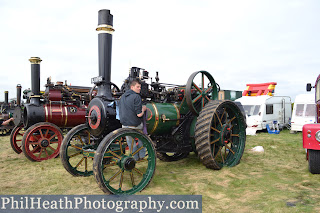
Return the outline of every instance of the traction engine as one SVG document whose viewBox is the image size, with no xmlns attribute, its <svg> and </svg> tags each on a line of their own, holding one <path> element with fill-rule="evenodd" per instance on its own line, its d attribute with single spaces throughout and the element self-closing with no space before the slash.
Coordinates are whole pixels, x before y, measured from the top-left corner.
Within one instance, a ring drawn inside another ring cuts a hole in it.
<svg viewBox="0 0 320 213">
<path fill-rule="evenodd" d="M 0 109 L 0 119 L 7 120 L 12 117 L 14 109 L 14 103 L 9 103 L 8 99 L 9 95 L 9 93 L 8 91 L 4 91 L 5 100 L 4 103 L 1 104 Z M 5 136 L 9 134 L 11 134 L 10 133 L 14 127 L 14 125 L 11 121 L 9 124 L 10 125 L 3 126 L 2 124 L 0 127 L 0 136 Z"/>
<path fill-rule="evenodd" d="M 73 86 L 69 86 L 62 82 L 52 83 L 50 78 L 47 79 L 46 89 L 42 95 L 40 91 L 40 65 L 41 59 L 37 57 L 33 57 L 28 60 L 31 62 L 31 90 L 30 103 L 24 105 L 24 107 L 17 107 L 15 110 L 15 120 L 16 128 L 11 132 L 10 142 L 13 149 L 18 154 L 23 152 L 28 159 L 32 161 L 41 161 L 57 157 L 59 153 L 62 140 L 63 140 L 63 129 L 71 128 L 85 122 L 86 111 L 89 100 L 89 87 Z"/>
<path fill-rule="evenodd" d="M 133 194 L 142 190 L 151 182 L 156 166 L 156 157 L 165 161 L 175 161 L 186 157 L 191 152 L 197 153 L 201 162 L 208 168 L 218 170 L 225 166 L 234 166 L 239 163 L 244 151 L 246 136 L 245 131 L 246 125 L 241 110 L 238 105 L 231 101 L 217 101 L 218 93 L 217 85 L 209 72 L 205 71 L 194 72 L 189 78 L 186 85 L 177 85 L 161 83 L 157 72 L 154 83 L 150 77 L 148 71 L 137 67 L 131 67 L 129 76 L 122 86 L 118 96 L 124 93 L 129 87 L 130 80 L 139 79 L 141 83 L 141 96 L 147 108 L 144 131 L 128 128 L 122 128 L 117 117 L 117 99 L 112 93 L 110 88 L 111 70 L 111 51 L 113 28 L 113 17 L 108 10 L 100 10 L 98 15 L 99 76 L 91 80 L 98 86 L 98 94 L 89 104 L 86 119 L 86 123 L 73 128 L 65 137 L 61 146 L 60 156 L 65 169 L 74 176 L 88 176 L 93 174 L 99 186 L 105 193 L 120 194 Z M 88 163 L 93 161 L 93 166 Z M 146 82 L 151 79 L 150 83 Z"/>
</svg>

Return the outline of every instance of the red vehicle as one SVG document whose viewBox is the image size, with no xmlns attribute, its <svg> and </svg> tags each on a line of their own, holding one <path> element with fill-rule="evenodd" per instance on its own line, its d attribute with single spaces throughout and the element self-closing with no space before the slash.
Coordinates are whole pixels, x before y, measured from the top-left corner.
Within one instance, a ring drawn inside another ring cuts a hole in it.
<svg viewBox="0 0 320 213">
<path fill-rule="evenodd" d="M 313 174 L 320 174 L 320 74 L 315 82 L 315 86 L 311 86 L 311 83 L 307 84 L 307 91 L 311 91 L 312 88 L 315 88 L 316 111 L 316 120 L 315 118 L 316 123 L 312 124 L 307 124 L 303 126 L 303 146 L 307 151 L 307 159 L 309 163 L 309 171 Z"/>
</svg>

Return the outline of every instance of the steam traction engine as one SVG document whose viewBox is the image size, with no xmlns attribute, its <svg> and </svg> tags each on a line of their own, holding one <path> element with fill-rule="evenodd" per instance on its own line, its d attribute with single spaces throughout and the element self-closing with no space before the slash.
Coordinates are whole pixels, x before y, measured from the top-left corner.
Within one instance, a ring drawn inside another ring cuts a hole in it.
<svg viewBox="0 0 320 213">
<path fill-rule="evenodd" d="M 14 109 L 14 105 L 13 103 L 9 103 L 8 99 L 9 95 L 8 91 L 5 91 L 4 93 L 5 99 L 4 103 L 1 104 L 0 111 L 0 119 L 3 119 L 4 121 L 12 117 L 12 116 Z M 14 124 L 10 122 L 10 124 L 5 126 L 0 126 L 0 136 L 4 136 L 9 134 L 12 130 L 14 128 Z"/>
<path fill-rule="evenodd" d="M 73 128 L 65 137 L 61 146 L 60 156 L 65 169 L 74 176 L 88 176 L 94 174 L 99 187 L 106 193 L 121 194 L 133 194 L 142 190 L 147 186 L 153 177 L 156 165 L 156 156 L 162 160 L 169 161 L 178 160 L 183 158 L 193 151 L 197 153 L 202 163 L 207 167 L 213 169 L 220 169 L 224 166 L 235 166 L 240 162 L 245 146 L 245 123 L 240 108 L 234 103 L 230 101 L 216 101 L 218 92 L 216 84 L 211 75 L 205 71 L 194 72 L 189 78 L 186 85 L 181 86 L 159 83 L 159 75 L 155 76 L 156 82 L 146 83 L 148 76 L 148 72 L 136 67 L 131 68 L 130 74 L 121 89 L 122 94 L 128 87 L 128 81 L 137 78 L 141 80 L 141 94 L 147 106 L 147 113 L 146 123 L 148 134 L 145 134 L 138 130 L 122 128 L 116 117 L 117 103 L 110 90 L 111 68 L 111 48 L 113 28 L 113 17 L 108 10 L 100 10 L 98 19 L 99 69 L 99 77 L 94 78 L 93 82 L 98 86 L 98 95 L 89 103 L 86 123 Z M 145 155 L 137 159 L 133 157 L 145 149 Z M 136 144 L 136 149 L 129 145 L 127 140 L 131 140 L 132 144 Z M 138 139 L 142 142 L 143 146 L 137 144 Z M 88 162 L 93 159 L 93 168 Z"/>
<path fill-rule="evenodd" d="M 32 94 L 30 98 L 30 103 L 25 105 L 24 108 L 16 108 L 15 117 L 16 128 L 12 132 L 10 140 L 13 150 L 17 153 L 23 152 L 28 159 L 32 161 L 40 161 L 50 159 L 58 156 L 63 138 L 63 133 L 61 129 L 70 128 L 85 122 L 86 111 L 89 100 L 89 96 L 88 95 L 90 88 L 84 87 L 63 85 L 63 82 L 52 83 L 50 78 L 48 78 L 44 94 L 40 94 L 40 65 L 41 59 L 37 57 L 33 57 L 29 60 L 31 63 L 31 90 Z"/>
<path fill-rule="evenodd" d="M 307 85 L 307 91 L 311 91 L 311 88 L 315 88 L 316 111 L 316 119 L 315 119 L 317 123 L 313 124 L 305 124 L 303 127 L 303 132 L 302 130 L 303 138 L 303 148 L 307 149 L 307 158 L 309 165 L 309 171 L 313 174 L 320 174 L 320 76 L 319 74 L 316 81 L 315 86 L 312 87 L 310 83 L 308 84 Z"/>
</svg>

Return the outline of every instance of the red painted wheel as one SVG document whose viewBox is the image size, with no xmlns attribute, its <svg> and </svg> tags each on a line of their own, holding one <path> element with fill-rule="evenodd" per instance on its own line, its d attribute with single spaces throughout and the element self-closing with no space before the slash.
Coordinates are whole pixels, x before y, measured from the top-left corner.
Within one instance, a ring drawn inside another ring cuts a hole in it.
<svg viewBox="0 0 320 213">
<path fill-rule="evenodd" d="M 22 150 L 27 158 L 32 161 L 41 161 L 51 159 L 57 157 L 59 154 L 61 144 L 63 140 L 63 134 L 60 128 L 55 125 L 51 123 L 46 122 L 42 122 L 34 125 L 27 129 L 23 137 Z"/>
<path fill-rule="evenodd" d="M 22 139 L 25 131 L 24 128 L 23 124 L 19 124 L 21 125 L 16 126 L 12 131 L 10 135 L 10 143 L 13 150 L 18 154 L 20 154 L 22 151 L 21 147 L 22 145 Z"/>
</svg>

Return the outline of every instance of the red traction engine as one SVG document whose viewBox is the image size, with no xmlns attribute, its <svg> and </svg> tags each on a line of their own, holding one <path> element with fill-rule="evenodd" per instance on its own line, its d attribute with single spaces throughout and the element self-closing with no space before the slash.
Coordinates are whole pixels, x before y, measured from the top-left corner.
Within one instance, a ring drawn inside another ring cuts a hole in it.
<svg viewBox="0 0 320 213">
<path fill-rule="evenodd" d="M 16 116 L 15 122 L 17 126 L 12 132 L 10 139 L 10 142 L 14 151 L 19 154 L 19 153 L 23 152 L 28 159 L 32 161 L 42 161 L 57 157 L 60 151 L 60 147 L 63 139 L 63 129 L 71 128 L 80 124 L 85 123 L 86 110 L 88 105 L 90 88 L 88 87 L 68 86 L 62 82 L 58 82 L 54 85 L 48 77 L 45 93 L 41 95 L 40 90 L 40 65 L 41 59 L 37 57 L 33 57 L 29 60 L 31 63 L 31 90 L 30 103 L 25 105 L 23 109 L 18 107 L 16 114 L 21 116 Z"/>
<path fill-rule="evenodd" d="M 307 84 L 307 91 L 311 91 L 311 88 L 315 88 L 316 113 L 316 119 L 315 119 L 317 123 L 313 124 L 307 124 L 303 126 L 303 146 L 307 151 L 307 158 L 309 165 L 309 171 L 313 174 L 320 174 L 320 75 L 319 75 L 316 81 L 315 86 L 311 86 L 311 83 Z"/>
</svg>

